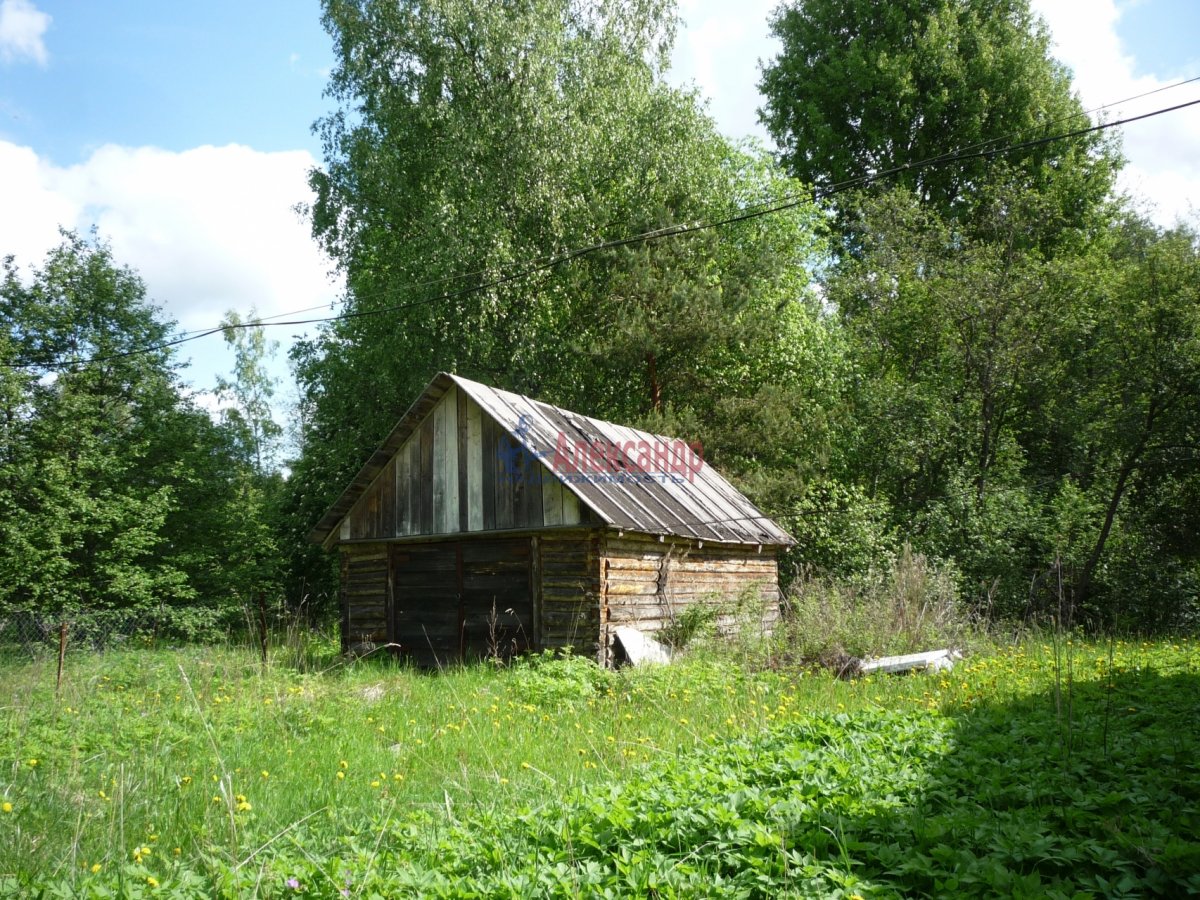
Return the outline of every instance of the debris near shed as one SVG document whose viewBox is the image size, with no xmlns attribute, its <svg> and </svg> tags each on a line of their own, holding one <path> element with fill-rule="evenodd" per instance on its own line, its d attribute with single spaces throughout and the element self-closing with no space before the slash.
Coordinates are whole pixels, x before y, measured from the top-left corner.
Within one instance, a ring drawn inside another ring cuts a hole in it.
<svg viewBox="0 0 1200 900">
<path fill-rule="evenodd" d="M 962 658 L 962 652 L 952 649 L 943 649 L 913 654 L 863 659 L 852 657 L 839 657 L 833 669 L 840 678 L 851 678 L 875 673 L 892 674 L 902 674 L 914 672 L 929 672 L 952 671 L 955 661 Z"/>
<path fill-rule="evenodd" d="M 668 647 L 634 628 L 627 626 L 618 626 L 613 629 L 616 647 L 614 648 L 618 662 L 622 662 L 635 666 L 650 663 L 670 663 L 672 654 Z"/>
</svg>

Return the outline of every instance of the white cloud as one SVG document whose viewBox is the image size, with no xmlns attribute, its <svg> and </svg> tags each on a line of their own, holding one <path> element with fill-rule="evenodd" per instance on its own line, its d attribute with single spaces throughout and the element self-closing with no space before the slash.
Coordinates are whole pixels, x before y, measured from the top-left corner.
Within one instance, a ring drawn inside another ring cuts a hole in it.
<svg viewBox="0 0 1200 900">
<path fill-rule="evenodd" d="M 310 239 L 308 226 L 294 210 L 295 204 L 312 198 L 305 177 L 314 160 L 306 151 L 263 153 L 243 146 L 201 147 L 177 153 L 149 147 L 102 146 L 77 165 L 62 168 L 40 158 L 31 149 L 0 141 L 0 195 L 6 199 L 0 220 L 0 256 L 12 253 L 24 267 L 40 264 L 46 251 L 58 243 L 58 225 L 84 231 L 95 224 L 102 238 L 110 242 L 116 260 L 135 269 L 146 282 L 148 295 L 186 330 L 215 326 L 229 308 L 271 316 L 332 302 L 340 288 L 327 275 L 330 265 Z M 182 346 L 193 362 L 192 382 L 207 387 L 216 372 L 229 371 L 228 356 L 216 335 Z M 271 334 L 285 342 L 298 328 L 289 326 Z"/>
<path fill-rule="evenodd" d="M 1072 70 L 1077 90 L 1087 108 L 1116 103 L 1102 114 L 1109 120 L 1128 118 L 1200 98 L 1200 85 L 1194 84 L 1123 102 L 1117 102 L 1166 87 L 1198 72 L 1160 71 L 1153 75 L 1135 75 L 1136 70 L 1154 71 L 1156 60 L 1135 60 L 1119 39 L 1121 9 L 1131 6 L 1108 0 L 1033 0 L 1033 8 L 1047 20 L 1057 58 Z M 1119 185 L 1135 197 L 1151 203 L 1151 214 L 1159 224 L 1167 226 L 1194 214 L 1200 203 L 1200 107 L 1193 107 L 1122 126 L 1123 151 L 1129 160 Z"/>
<path fill-rule="evenodd" d="M 769 32 L 769 18 L 779 0 L 746 0 L 733 6 L 726 0 L 681 0 L 679 9 L 683 22 L 672 54 L 670 80 L 677 85 L 694 83 L 709 102 L 709 110 L 724 133 L 735 138 L 753 136 L 769 141 L 765 129 L 759 124 L 757 111 L 763 100 L 756 87 L 761 76 L 759 63 L 768 61 L 779 52 L 780 44 Z"/>
<path fill-rule="evenodd" d="M 41 11 L 29 0 L 0 0 L 0 61 L 11 63 L 28 59 L 44 67 L 49 60 L 43 37 L 52 20 L 51 16 Z"/>
</svg>

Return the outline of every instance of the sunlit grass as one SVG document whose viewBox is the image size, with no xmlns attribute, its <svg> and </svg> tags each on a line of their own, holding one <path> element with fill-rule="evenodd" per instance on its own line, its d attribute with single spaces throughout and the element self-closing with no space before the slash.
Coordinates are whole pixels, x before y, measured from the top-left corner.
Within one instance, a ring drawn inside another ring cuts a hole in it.
<svg viewBox="0 0 1200 900">
<path fill-rule="evenodd" d="M 0 693 L 4 710 L 0 738 L 0 869 L 21 883 L 122 884 L 124 890 L 225 884 L 244 892 L 242 877 L 267 870 L 273 858 L 306 859 L 315 870 L 343 864 L 361 874 L 382 834 L 404 827 L 435 843 L 441 828 L 515 814 L 535 816 L 592 785 L 619 784 L 722 747 L 823 716 L 869 717 L 899 709 L 943 720 L 982 708 L 1035 702 L 1066 755 L 1072 742 L 1120 739 L 1136 721 L 1145 697 L 1124 677 L 1153 669 L 1161 674 L 1197 675 L 1196 645 L 1190 644 L 1045 640 L 966 659 L 951 673 L 843 681 L 812 672 L 752 670 L 730 656 L 701 654 L 671 667 L 602 674 L 579 659 L 508 668 L 483 665 L 432 674 L 368 662 L 307 675 L 278 665 L 263 669 L 251 654 L 237 648 L 133 651 L 73 657 L 60 698 L 55 697 L 52 664 L 36 663 L 0 667 Z M 251 878 L 257 892 L 287 891 L 278 878 L 260 883 Z M 331 864 L 331 852 L 357 862 Z"/>
</svg>

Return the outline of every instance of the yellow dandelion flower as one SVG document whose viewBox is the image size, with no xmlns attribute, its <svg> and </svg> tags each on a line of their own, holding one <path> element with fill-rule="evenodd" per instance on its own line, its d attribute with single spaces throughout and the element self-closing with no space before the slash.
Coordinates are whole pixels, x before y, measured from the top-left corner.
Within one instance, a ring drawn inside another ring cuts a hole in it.
<svg viewBox="0 0 1200 900">
<path fill-rule="evenodd" d="M 264 769 L 260 773 L 262 778 L 265 779 L 269 778 L 269 771 Z"/>
<path fill-rule="evenodd" d="M 374 780 L 370 782 L 370 786 L 373 788 L 379 788 L 380 786 L 380 781 L 378 780 Z"/>
<path fill-rule="evenodd" d="M 524 760 L 521 764 L 521 768 L 526 769 L 531 769 L 532 767 L 530 763 Z"/>
<path fill-rule="evenodd" d="M 339 764 L 340 768 L 344 770 L 348 768 L 348 762 L 345 760 L 341 760 Z"/>
<path fill-rule="evenodd" d="M 99 863 L 95 863 L 90 867 L 90 871 L 94 874 L 99 873 L 102 869 L 102 865 Z"/>
<path fill-rule="evenodd" d="M 505 777 L 501 777 L 500 779 L 499 777 L 499 783 L 502 784 L 508 784 L 509 780 Z"/>
<path fill-rule="evenodd" d="M 338 772 L 337 770 L 336 776 L 338 780 L 344 780 L 345 776 L 344 772 L 339 770 Z"/>
<path fill-rule="evenodd" d="M 10 813 L 13 811 L 13 807 L 12 803 L 8 801 L 4 801 L 0 806 L 0 810 L 1 810 L 5 813 Z"/>
<path fill-rule="evenodd" d="M 244 812 L 251 811 L 253 807 L 249 802 L 243 800 L 238 803 L 236 807 L 236 811 L 240 812 Z"/>
<path fill-rule="evenodd" d="M 37 767 L 39 764 L 39 760 L 36 758 L 30 758 L 27 762 L 29 767 Z"/>
<path fill-rule="evenodd" d="M 404 775 L 400 773 L 396 773 L 392 776 L 394 780 L 399 782 L 404 780 Z"/>
<path fill-rule="evenodd" d="M 218 796 L 214 795 L 212 798 L 212 803 L 217 804 L 221 803 L 221 798 Z"/>
<path fill-rule="evenodd" d="M 158 880 L 152 876 L 148 876 L 146 880 L 148 885 L 152 888 L 158 888 L 159 884 Z"/>
</svg>

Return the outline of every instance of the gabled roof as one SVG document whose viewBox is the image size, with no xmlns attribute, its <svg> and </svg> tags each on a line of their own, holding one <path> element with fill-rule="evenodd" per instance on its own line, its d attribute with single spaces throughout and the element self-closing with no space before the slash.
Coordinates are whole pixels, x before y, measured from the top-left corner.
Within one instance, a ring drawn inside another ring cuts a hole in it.
<svg viewBox="0 0 1200 900">
<path fill-rule="evenodd" d="M 434 378 L 309 535 L 318 544 L 328 539 L 362 494 L 448 390 L 455 385 L 515 439 L 587 507 L 599 521 L 615 529 L 657 535 L 672 535 L 721 543 L 789 546 L 795 541 L 709 465 L 686 452 L 684 442 L 574 413 L 518 394 L 500 390 L 444 372 Z M 615 464 L 581 465 L 577 471 L 564 464 L 564 449 L 572 453 L 580 446 L 625 449 Z M 650 447 L 651 465 L 638 467 L 647 460 L 637 449 Z"/>
</svg>

